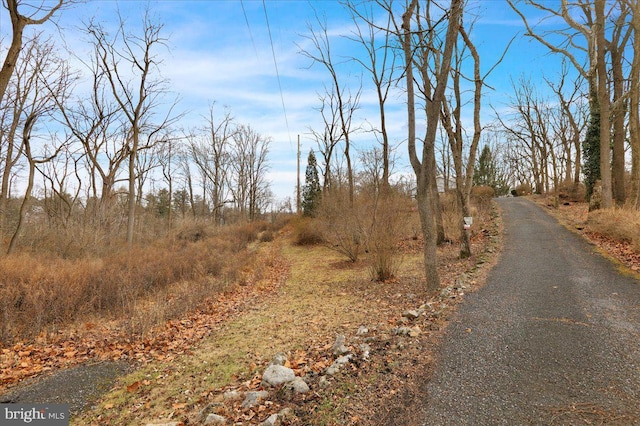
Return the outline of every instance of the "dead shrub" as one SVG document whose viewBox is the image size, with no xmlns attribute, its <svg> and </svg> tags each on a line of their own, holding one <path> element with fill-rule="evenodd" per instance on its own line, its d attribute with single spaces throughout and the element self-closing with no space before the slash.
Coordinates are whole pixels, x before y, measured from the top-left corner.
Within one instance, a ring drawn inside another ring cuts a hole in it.
<svg viewBox="0 0 640 426">
<path fill-rule="evenodd" d="M 492 201 L 495 196 L 495 191 L 492 187 L 486 186 L 476 186 L 471 189 L 470 200 L 472 205 L 476 207 L 479 211 L 485 212 L 490 210 Z"/>
<path fill-rule="evenodd" d="M 314 219 L 301 216 L 292 221 L 293 231 L 293 240 L 296 245 L 302 246 L 322 244 L 324 241 L 321 231 L 319 228 L 319 222 Z"/>
<path fill-rule="evenodd" d="M 212 231 L 210 227 L 204 223 L 194 222 L 196 223 L 188 223 L 184 224 L 177 230 L 176 237 L 178 240 L 191 242 L 195 242 L 203 240 L 207 238 L 212 235 Z"/>
<path fill-rule="evenodd" d="M 400 264 L 398 242 L 399 236 L 406 232 L 405 225 L 408 222 L 405 214 L 403 215 L 400 207 L 405 199 L 399 195 L 395 194 L 390 194 L 386 196 L 379 198 L 374 207 L 370 232 L 367 239 L 368 243 L 368 249 L 370 253 L 370 271 L 372 279 L 383 282 L 392 278 L 397 274 Z"/>
<path fill-rule="evenodd" d="M 274 240 L 275 236 L 274 237 L 274 232 L 270 230 L 266 230 L 261 232 L 258 236 L 258 240 L 261 242 L 270 242 Z"/>
<path fill-rule="evenodd" d="M 447 238 L 457 238 L 459 234 L 460 220 L 461 211 L 455 190 L 451 190 L 440 194 L 440 201 L 442 212 L 443 225 Z"/>
<path fill-rule="evenodd" d="M 225 287 L 243 275 L 238 271 L 257 270 L 250 267 L 251 257 L 244 251 L 237 251 L 234 243 L 225 238 L 213 237 L 202 241 L 188 242 L 166 239 L 144 247 L 135 247 L 100 258 L 66 259 L 24 253 L 0 259 L 0 342 L 10 344 L 16 340 L 33 338 L 42 332 L 82 318 L 86 316 L 129 319 L 130 323 L 127 327 L 133 332 L 147 329 L 157 319 L 162 320 L 193 308 L 220 289 Z"/>
<path fill-rule="evenodd" d="M 531 194 L 533 190 L 531 185 L 527 183 L 524 183 L 517 185 L 515 189 L 517 196 L 522 196 L 529 195 Z"/>
<path fill-rule="evenodd" d="M 347 191 L 336 189 L 327 194 L 323 198 L 319 209 L 317 218 L 321 226 L 323 238 L 327 247 L 344 255 L 352 262 L 357 261 L 367 244 L 367 233 L 366 229 L 370 220 L 373 209 L 371 200 L 364 196 L 358 197 L 351 203 Z"/>
<path fill-rule="evenodd" d="M 586 186 L 582 183 L 563 183 L 559 185 L 557 192 L 559 198 L 564 201 L 571 202 L 580 202 L 585 201 L 586 197 Z"/>
</svg>

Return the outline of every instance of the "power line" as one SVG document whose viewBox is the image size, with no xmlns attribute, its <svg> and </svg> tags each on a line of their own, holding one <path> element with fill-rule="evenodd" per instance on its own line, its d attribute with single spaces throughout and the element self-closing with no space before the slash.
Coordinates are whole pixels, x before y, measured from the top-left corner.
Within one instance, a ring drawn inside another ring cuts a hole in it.
<svg viewBox="0 0 640 426">
<path fill-rule="evenodd" d="M 277 78 L 284 115 L 286 125 L 289 139 L 290 145 L 292 145 L 291 132 L 289 126 L 288 120 L 284 98 L 278 66 L 276 58 L 274 46 L 268 17 L 265 0 L 262 1 L 262 2 L 270 41 L 273 59 Z"/>
<path fill-rule="evenodd" d="M 244 5 L 244 0 L 240 1 L 245 20 L 249 33 L 252 44 L 256 58 L 259 61 L 258 53 L 254 38 L 248 18 Z"/>
</svg>

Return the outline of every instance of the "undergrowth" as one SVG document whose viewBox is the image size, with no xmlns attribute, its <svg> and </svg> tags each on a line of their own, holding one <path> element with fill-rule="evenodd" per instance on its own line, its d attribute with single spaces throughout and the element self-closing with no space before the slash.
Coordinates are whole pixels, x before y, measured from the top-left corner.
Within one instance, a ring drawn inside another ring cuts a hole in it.
<svg viewBox="0 0 640 426">
<path fill-rule="evenodd" d="M 156 324 L 192 309 L 208 297 L 237 284 L 243 285 L 260 274 L 261 268 L 252 261 L 250 244 L 266 233 L 273 232 L 269 224 L 259 222 L 210 229 L 196 224 L 190 229 L 181 229 L 148 245 L 116 250 L 102 256 L 70 258 L 43 253 L 23 252 L 0 259 L 0 344 L 9 345 L 18 340 L 31 339 L 41 334 L 86 318 L 129 319 L 125 326 L 131 333 L 142 334 Z"/>
</svg>

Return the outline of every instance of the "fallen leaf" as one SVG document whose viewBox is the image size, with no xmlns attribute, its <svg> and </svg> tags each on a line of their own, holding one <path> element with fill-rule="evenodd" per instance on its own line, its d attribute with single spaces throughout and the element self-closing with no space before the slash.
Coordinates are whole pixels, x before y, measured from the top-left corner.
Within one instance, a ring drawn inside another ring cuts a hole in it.
<svg viewBox="0 0 640 426">
<path fill-rule="evenodd" d="M 134 392 L 139 389 L 140 385 L 141 385 L 140 381 L 136 381 L 127 386 L 126 388 L 128 392 Z"/>
</svg>

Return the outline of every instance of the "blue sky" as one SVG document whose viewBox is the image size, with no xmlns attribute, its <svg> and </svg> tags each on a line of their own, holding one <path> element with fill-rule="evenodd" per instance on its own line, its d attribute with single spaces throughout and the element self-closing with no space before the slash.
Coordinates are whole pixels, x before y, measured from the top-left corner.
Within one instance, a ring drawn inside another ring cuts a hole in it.
<svg viewBox="0 0 640 426">
<path fill-rule="evenodd" d="M 182 123 L 186 128 L 198 125 L 213 101 L 221 113 L 226 106 L 239 123 L 250 125 L 261 134 L 271 138 L 270 156 L 271 170 L 269 176 L 276 198 L 293 197 L 296 183 L 296 147 L 298 134 L 302 140 L 303 164 L 309 149 L 317 147 L 309 137 L 309 128 L 322 130 L 318 94 L 323 92 L 329 78 L 325 70 L 316 66 L 310 68 L 311 61 L 298 52 L 304 45 L 309 23 L 317 28 L 315 14 L 325 16 L 337 60 L 344 61 L 358 51 L 356 46 L 342 37 L 350 34 L 353 28 L 349 15 L 337 1 L 275 0 L 232 0 L 162 0 L 154 1 L 120 0 L 88 0 L 60 13 L 61 32 L 68 46 L 75 51 L 86 49 L 77 27 L 92 18 L 107 25 L 113 24 L 118 6 L 132 28 L 140 24 L 143 11 L 148 5 L 157 20 L 165 25 L 164 34 L 168 39 L 168 49 L 163 53 L 162 75 L 170 80 L 172 90 L 180 99 L 180 110 L 187 111 Z M 537 81 L 543 71 L 550 76 L 557 74 L 559 58 L 549 55 L 541 45 L 520 36 L 524 28 L 518 17 L 503 0 L 483 0 L 468 7 L 478 18 L 472 36 L 480 52 L 484 71 L 488 70 L 499 57 L 511 38 L 517 37 L 504 60 L 486 81 L 495 90 L 485 89 L 483 117 L 486 125 L 491 118 L 490 104 L 499 109 L 509 101 L 512 79 L 516 80 L 523 75 Z M 390 112 L 392 139 L 397 146 L 397 173 L 406 172 L 406 121 L 402 96 L 400 92 L 392 100 Z M 364 75 L 361 108 L 354 119 L 356 123 L 377 120 L 376 102 L 368 77 Z M 374 143 L 371 134 L 361 133 L 353 136 L 356 149 L 364 149 Z M 0 33 L 5 35 L 11 31 L 5 11 L 0 17 Z M 346 73 L 351 72 L 352 82 L 359 72 L 346 62 L 340 67 Z"/>
</svg>

